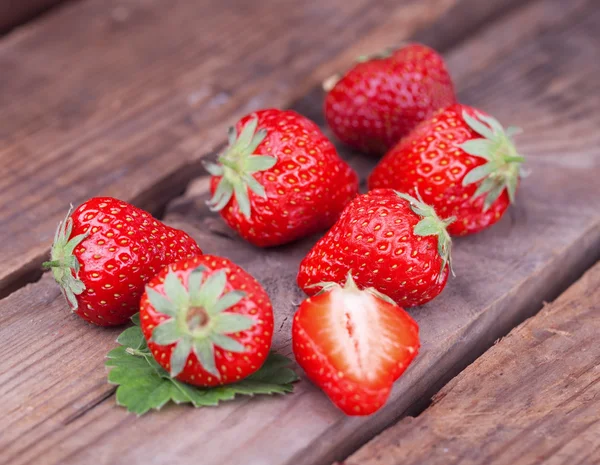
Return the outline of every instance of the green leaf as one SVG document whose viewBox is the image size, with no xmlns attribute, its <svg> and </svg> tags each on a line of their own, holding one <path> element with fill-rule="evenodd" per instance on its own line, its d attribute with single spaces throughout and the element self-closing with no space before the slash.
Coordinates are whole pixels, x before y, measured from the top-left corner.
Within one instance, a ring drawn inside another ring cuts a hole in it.
<svg viewBox="0 0 600 465">
<path fill-rule="evenodd" d="M 144 350 L 121 345 L 110 351 L 105 365 L 111 368 L 108 377 L 110 383 L 118 385 L 116 393 L 116 403 L 131 412 L 141 415 L 153 409 L 159 409 L 169 402 L 179 404 L 188 403 L 196 407 L 216 406 L 221 402 L 231 400 L 240 395 L 269 395 L 293 392 L 293 383 L 299 380 L 294 371 L 289 368 L 291 361 L 282 355 L 270 353 L 265 363 L 257 372 L 240 382 L 212 388 L 202 388 L 186 384 L 172 377 L 153 359 L 144 342 L 141 346 Z M 117 340 L 121 342 L 131 342 L 137 346 L 143 337 L 140 326 L 134 326 L 124 331 Z"/>
<path fill-rule="evenodd" d="M 145 340 L 142 333 L 139 328 L 134 326 L 127 329 L 118 336 L 117 341 L 120 345 L 124 346 L 138 350 L 142 347 L 146 345 Z"/>
<path fill-rule="evenodd" d="M 290 362 L 288 358 L 282 355 L 278 354 L 272 352 L 259 370 L 246 379 L 259 382 L 263 381 L 274 382 L 274 379 L 279 377 L 289 379 L 289 383 L 297 381 L 298 377 L 296 373 L 288 367 Z"/>
<path fill-rule="evenodd" d="M 172 390 L 176 388 L 155 373 L 150 373 L 143 376 L 138 375 L 129 378 L 127 384 L 120 384 L 116 392 L 116 401 L 118 405 L 126 407 L 131 412 L 141 415 L 152 409 L 159 409 L 167 403 L 172 398 Z"/>
<path fill-rule="evenodd" d="M 134 325 L 139 326 L 140 326 L 140 317 L 139 312 L 138 312 L 131 317 L 131 321 L 132 321 Z"/>
</svg>

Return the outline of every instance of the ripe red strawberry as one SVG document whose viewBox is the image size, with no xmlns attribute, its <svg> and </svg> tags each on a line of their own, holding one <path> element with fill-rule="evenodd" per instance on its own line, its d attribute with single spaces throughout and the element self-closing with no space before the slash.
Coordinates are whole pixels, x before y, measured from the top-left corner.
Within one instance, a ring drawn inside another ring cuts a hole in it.
<svg viewBox="0 0 600 465">
<path fill-rule="evenodd" d="M 435 213 L 433 208 L 410 196 L 390 189 L 379 189 L 357 197 L 346 208 L 338 221 L 314 247 L 301 262 L 297 283 L 307 294 L 312 295 L 318 291 L 314 286 L 322 282 L 342 282 L 347 273 L 351 272 L 360 288 L 373 287 L 403 306 L 422 305 L 437 296 L 443 289 L 447 281 L 450 258 L 451 241 L 446 229 L 451 220 L 442 221 Z"/>
<path fill-rule="evenodd" d="M 87 321 L 102 326 L 118 325 L 129 321 L 130 317 L 137 312 L 145 284 L 166 264 L 182 258 L 194 256 L 202 253 L 195 241 L 184 232 L 167 226 L 144 211 L 120 200 L 108 197 L 97 197 L 89 200 L 78 207 L 72 214 L 70 209 L 65 220 L 59 224 L 51 251 L 51 260 L 43 265 L 51 269 L 56 280 L 73 311 Z"/>
<path fill-rule="evenodd" d="M 420 122 L 428 118 L 437 110 L 455 103 L 455 97 L 453 84 L 442 57 L 430 48 L 420 44 L 410 44 L 398 50 L 373 57 L 359 63 L 335 84 L 328 93 L 325 100 L 325 114 L 327 122 L 336 136 L 345 143 L 363 152 L 378 155 L 384 153 L 394 145 Z"/>
<path fill-rule="evenodd" d="M 465 105 L 455 104 L 441 111 L 431 119 L 423 123 L 386 154 L 369 177 L 369 188 L 391 188 L 414 195 L 416 187 L 426 203 L 431 204 L 442 217 L 454 216 L 457 220 L 448 227 L 449 232 L 454 235 L 464 235 L 477 232 L 497 222 L 515 197 L 520 174 L 520 166 L 524 159 L 517 152 L 511 137 L 519 130 L 510 127 L 505 131 L 497 120 Z"/>
<path fill-rule="evenodd" d="M 358 193 L 358 178 L 354 172 L 338 155 L 333 145 L 312 121 L 292 111 L 269 109 L 259 111 L 242 118 L 230 132 L 228 148 L 218 157 L 218 164 L 206 164 L 207 170 L 212 174 L 211 187 L 212 197 L 208 204 L 213 211 L 219 211 L 229 226 L 237 231 L 243 238 L 260 247 L 273 246 L 287 243 L 330 227 L 336 220 L 347 203 Z"/>
<path fill-rule="evenodd" d="M 406 369 L 418 353 L 419 346 L 418 325 L 406 312 L 387 297 L 372 289 L 358 290 L 349 273 L 344 287 L 334 283 L 325 283 L 321 293 L 304 301 L 295 315 L 292 330 L 293 349 L 297 362 L 306 372 L 309 378 L 325 392 L 337 407 L 349 415 L 368 415 L 379 409 L 387 400 L 393 383 Z"/>
<path fill-rule="evenodd" d="M 258 370 L 267 358 L 271 345 L 274 324 L 272 308 L 268 295 L 253 277 L 231 261 L 220 257 L 205 255 L 183 260 L 167 266 L 148 284 L 140 305 L 140 318 L 142 330 L 151 352 L 158 363 L 174 377 L 182 381 L 199 386 L 215 386 L 239 381 Z"/>
</svg>

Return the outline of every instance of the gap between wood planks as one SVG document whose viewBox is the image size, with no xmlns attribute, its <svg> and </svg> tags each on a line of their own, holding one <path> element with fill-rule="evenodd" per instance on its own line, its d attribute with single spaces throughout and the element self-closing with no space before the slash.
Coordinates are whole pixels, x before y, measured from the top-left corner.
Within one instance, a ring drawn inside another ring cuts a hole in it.
<svg viewBox="0 0 600 465">
<path fill-rule="evenodd" d="M 17 28 L 25 25 L 30 22 L 38 20 L 46 15 L 50 14 L 57 8 L 64 4 L 77 0 L 5 0 L 0 3 L 0 39 L 6 34 Z"/>
<path fill-rule="evenodd" d="M 453 44 L 462 41 L 472 30 L 478 30 L 489 22 L 523 4 L 517 0 L 503 0 L 490 5 L 486 2 L 477 2 L 473 0 L 461 0 L 454 4 L 450 1 L 432 1 L 432 5 L 439 3 L 440 12 L 436 12 L 433 24 L 429 24 L 420 30 L 410 30 L 426 22 L 425 12 L 419 12 L 419 6 L 406 6 L 412 9 L 409 16 L 414 19 L 414 24 L 404 26 L 415 38 L 441 50 L 448 50 Z M 199 156 L 182 165 L 168 176 L 159 179 L 153 184 L 147 183 L 143 189 L 131 198 L 122 198 L 148 210 L 160 218 L 160 211 L 167 203 L 181 194 L 184 186 L 192 179 L 204 173 L 200 161 L 204 157 Z M 389 44 L 389 37 L 402 38 L 399 32 L 392 30 L 393 25 L 384 23 L 380 25 L 371 24 L 368 28 L 371 32 L 364 38 L 323 63 L 305 79 L 305 83 L 313 83 L 336 69 L 346 69 L 362 46 L 362 51 L 366 50 L 367 44 L 374 48 Z M 34 246 L 28 256 L 24 255 L 25 263 L 9 272 L 4 278 L 0 277 L 0 298 L 5 297 L 26 284 L 38 281 L 42 274 L 40 266 L 49 253 L 49 248 L 41 248 L 38 252 Z M 291 96 L 292 100 L 298 96 L 310 91 L 308 86 L 293 89 L 296 94 Z M 466 27 L 448 27 L 456 23 Z M 52 15 L 44 20 L 51 21 Z M 93 196 L 95 192 L 91 192 L 89 196 Z M 448 5 L 454 5 L 447 10 Z M 234 114 L 239 110 L 233 109 Z M 242 108 L 245 103 L 241 102 Z"/>
</svg>

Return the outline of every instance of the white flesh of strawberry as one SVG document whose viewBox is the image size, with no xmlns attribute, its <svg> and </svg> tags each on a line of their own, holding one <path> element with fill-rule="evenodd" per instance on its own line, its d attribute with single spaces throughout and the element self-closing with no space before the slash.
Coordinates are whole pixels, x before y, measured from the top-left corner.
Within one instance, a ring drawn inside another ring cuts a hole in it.
<svg viewBox="0 0 600 465">
<path fill-rule="evenodd" d="M 382 301 L 368 292 L 338 288 L 331 292 L 331 300 L 327 317 L 330 321 L 323 326 L 326 338 L 333 343 L 331 354 L 335 365 L 349 376 L 358 380 L 376 383 L 387 376 L 391 368 L 398 364 L 401 356 L 407 348 L 400 342 L 394 328 L 399 323 L 393 312 L 393 308 L 386 304 L 382 305 Z M 415 351 L 411 346 L 410 350 Z"/>
</svg>

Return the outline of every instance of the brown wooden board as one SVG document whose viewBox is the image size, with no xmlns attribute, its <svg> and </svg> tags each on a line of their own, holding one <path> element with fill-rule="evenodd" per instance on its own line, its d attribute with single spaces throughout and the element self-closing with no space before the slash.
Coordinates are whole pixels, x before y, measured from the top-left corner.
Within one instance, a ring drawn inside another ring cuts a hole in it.
<svg viewBox="0 0 600 465">
<path fill-rule="evenodd" d="M 398 42 L 437 20 L 451 21 L 468 29 L 516 0 L 501 0 L 473 9 L 478 0 L 326 0 L 247 2 L 243 0 L 172 0 L 166 5 L 164 0 L 88 0 L 59 9 L 55 14 L 6 36 L 0 43 L 0 225 L 0 243 L 3 267 L 0 271 L 0 297 L 38 277 L 40 265 L 47 254 L 56 223 L 62 218 L 70 202 L 77 204 L 96 194 L 112 195 L 155 211 L 183 191 L 188 181 L 202 172 L 199 159 L 222 143 L 226 128 L 244 113 L 266 106 L 286 106 L 334 71 L 331 60 L 357 40 L 382 26 L 383 34 L 376 34 L 367 51 Z M 347 66 L 355 57 L 354 53 L 337 62 Z M 459 22 L 462 13 L 473 10 L 477 13 Z M 446 43 L 443 33 L 434 39 Z"/>
<path fill-rule="evenodd" d="M 343 465 L 447 465 L 462 464 L 483 465 L 600 464 L 600 347 L 597 342 L 600 331 L 600 262 L 565 293 L 535 316 L 519 326 L 443 388 L 435 397 L 433 405 L 416 418 L 407 418 L 383 433 L 345 461 Z"/>
<path fill-rule="evenodd" d="M 0 414 L 4 426 L 0 440 L 0 454 L 8 464 L 141 463 L 323 464 L 342 458 L 390 424 L 489 346 L 492 342 L 555 295 L 598 258 L 600 247 L 600 218 L 596 200 L 600 194 L 597 124 L 598 64 L 594 57 L 600 38 L 594 25 L 598 13 L 592 11 L 594 0 L 566 2 L 549 0 L 529 4 L 475 35 L 449 54 L 449 63 L 464 101 L 477 105 L 506 121 L 523 126 L 526 131 L 518 144 L 529 157 L 532 174 L 523 184 L 516 205 L 496 227 L 475 237 L 458 240 L 455 247 L 456 277 L 441 296 L 429 305 L 410 311 L 422 326 L 423 350 L 415 363 L 395 387 L 389 405 L 377 415 L 364 419 L 348 419 L 330 405 L 324 395 L 306 381 L 299 383 L 293 396 L 235 401 L 215 409 L 196 410 L 177 406 L 138 419 L 115 406 L 111 388 L 106 384 L 102 358 L 120 330 L 93 328 L 68 313 L 49 275 L 0 301 L 0 351 L 6 354 L 0 376 Z M 171 205 L 167 221 L 192 233 L 207 252 L 227 255 L 256 275 L 271 294 L 276 311 L 276 349 L 290 355 L 290 317 L 302 296 L 294 283 L 298 263 L 315 239 L 263 252 L 239 241 L 204 206 L 206 178 L 192 184 L 188 194 Z M 315 90 L 294 106 L 318 120 L 322 98 Z M 374 161 L 355 154 L 344 153 L 365 176 Z"/>
<path fill-rule="evenodd" d="M 0 35 L 6 33 L 11 29 L 23 24 L 35 18 L 39 15 L 66 0 L 3 0 L 0 4 Z"/>
</svg>

